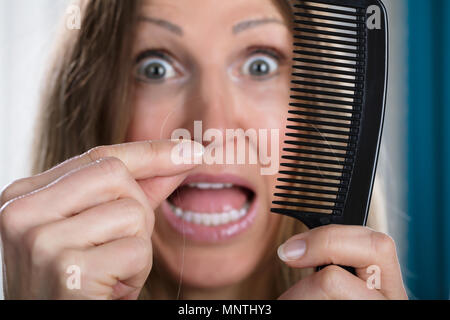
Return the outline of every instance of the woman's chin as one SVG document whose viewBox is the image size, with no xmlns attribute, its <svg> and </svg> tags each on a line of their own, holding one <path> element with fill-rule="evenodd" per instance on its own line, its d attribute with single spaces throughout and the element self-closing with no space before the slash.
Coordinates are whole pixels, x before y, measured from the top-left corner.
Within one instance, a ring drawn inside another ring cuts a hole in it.
<svg viewBox="0 0 450 320">
<path fill-rule="evenodd" d="M 189 288 L 196 288 L 206 290 L 212 290 L 232 286 L 241 283 L 250 276 L 255 269 L 257 262 L 246 259 L 238 262 L 238 258 L 220 259 L 210 259 L 206 258 L 200 259 L 186 256 L 183 268 L 179 265 L 172 266 L 172 276 L 176 283 L 180 283 L 180 277 L 182 275 L 181 284 L 184 289 Z"/>
<path fill-rule="evenodd" d="M 218 244 L 213 244 L 203 245 L 191 242 L 181 237 L 172 237 L 169 239 L 166 232 L 160 233 L 156 230 L 152 239 L 155 252 L 159 253 L 156 258 L 160 263 L 159 267 L 166 271 L 174 281 L 176 283 L 180 283 L 181 276 L 182 287 L 187 288 L 216 289 L 234 285 L 240 283 L 246 279 L 258 268 L 259 262 L 266 253 L 265 248 L 267 244 L 267 239 L 263 239 L 267 236 L 268 229 L 261 227 L 269 222 L 265 219 L 261 219 L 255 223 L 254 228 L 247 233 L 240 234 L 239 241 L 234 241 Z"/>
</svg>

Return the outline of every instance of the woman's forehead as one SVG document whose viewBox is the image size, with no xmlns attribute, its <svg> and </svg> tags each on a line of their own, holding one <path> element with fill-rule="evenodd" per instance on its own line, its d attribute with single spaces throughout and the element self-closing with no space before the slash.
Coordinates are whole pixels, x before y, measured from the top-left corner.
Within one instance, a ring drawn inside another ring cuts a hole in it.
<svg viewBox="0 0 450 320">
<path fill-rule="evenodd" d="M 186 1 L 174 0 L 144 0 L 140 15 L 163 19 L 176 23 L 182 24 L 192 22 L 198 23 L 212 21 L 216 21 L 217 24 L 235 24 L 248 19 L 254 19 L 269 18 L 282 20 L 283 16 L 277 5 L 279 0 L 219 0 L 190 0 Z"/>
</svg>

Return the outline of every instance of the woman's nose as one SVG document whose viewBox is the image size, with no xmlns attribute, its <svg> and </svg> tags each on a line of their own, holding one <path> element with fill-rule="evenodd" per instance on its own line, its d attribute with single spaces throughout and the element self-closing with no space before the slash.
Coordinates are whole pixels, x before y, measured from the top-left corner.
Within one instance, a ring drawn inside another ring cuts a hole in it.
<svg viewBox="0 0 450 320">
<path fill-rule="evenodd" d="M 203 72 L 192 85 L 189 95 L 190 95 L 186 102 L 187 117 L 189 122 L 188 126 L 192 128 L 195 121 L 198 126 L 200 121 L 204 132 L 209 129 L 213 129 L 221 131 L 224 137 L 226 129 L 233 129 L 237 128 L 238 122 L 236 111 L 237 102 L 234 97 L 232 84 L 225 74 L 219 72 L 211 67 L 208 71 Z"/>
</svg>

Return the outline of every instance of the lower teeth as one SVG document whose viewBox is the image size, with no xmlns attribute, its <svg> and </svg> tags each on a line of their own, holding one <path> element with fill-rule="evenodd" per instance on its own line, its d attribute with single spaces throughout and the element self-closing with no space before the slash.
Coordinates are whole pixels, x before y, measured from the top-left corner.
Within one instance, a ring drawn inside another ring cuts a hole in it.
<svg viewBox="0 0 450 320">
<path fill-rule="evenodd" d="M 246 203 L 240 210 L 234 209 L 228 212 L 218 213 L 196 213 L 189 211 L 183 211 L 182 209 L 171 204 L 171 207 L 176 216 L 188 222 L 195 224 L 209 226 L 217 226 L 227 224 L 227 223 L 239 220 L 247 214 L 249 207 L 249 203 Z"/>
</svg>

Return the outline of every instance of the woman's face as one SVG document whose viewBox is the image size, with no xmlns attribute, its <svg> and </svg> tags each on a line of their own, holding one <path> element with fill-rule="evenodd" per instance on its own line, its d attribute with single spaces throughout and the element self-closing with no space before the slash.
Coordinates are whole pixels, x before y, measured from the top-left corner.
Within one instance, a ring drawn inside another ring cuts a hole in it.
<svg viewBox="0 0 450 320">
<path fill-rule="evenodd" d="M 274 243 L 280 217 L 269 212 L 276 179 L 275 175 L 262 175 L 263 165 L 250 162 L 251 155 L 276 147 L 271 159 L 277 163 L 284 131 L 288 105 L 292 46 L 291 33 L 275 0 L 188 0 L 145 0 L 140 13 L 137 38 L 133 49 L 135 61 L 133 92 L 133 114 L 127 141 L 170 139 L 176 129 L 183 128 L 188 130 L 194 140 L 194 131 L 205 133 L 209 128 L 223 134 L 223 138 L 216 138 L 213 142 L 203 141 L 204 146 L 223 147 L 224 159 L 230 154 L 225 147 L 237 140 L 226 136 L 226 129 L 240 129 L 258 134 L 258 129 L 267 129 L 268 143 L 263 143 L 259 134 L 256 140 L 247 138 L 245 146 L 236 147 L 233 164 L 202 164 L 193 171 L 186 180 L 156 211 L 156 222 L 152 241 L 157 262 L 177 280 L 182 272 L 184 286 L 203 288 L 215 288 L 237 284 L 255 271 Z M 238 163 L 235 155 L 244 151 L 245 164 Z M 140 181 L 141 185 L 150 197 L 152 192 L 146 185 L 146 181 Z M 271 136 L 272 129 L 279 130 L 278 136 Z"/>
</svg>

